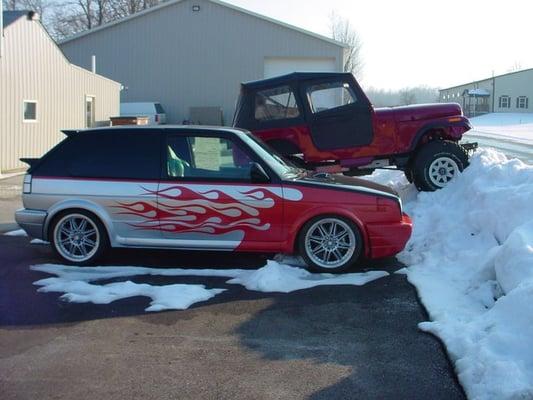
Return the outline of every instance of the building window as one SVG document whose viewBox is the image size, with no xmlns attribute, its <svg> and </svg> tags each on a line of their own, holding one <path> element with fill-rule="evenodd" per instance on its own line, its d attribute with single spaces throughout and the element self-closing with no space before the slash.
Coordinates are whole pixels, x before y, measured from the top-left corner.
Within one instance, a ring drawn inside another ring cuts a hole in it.
<svg viewBox="0 0 533 400">
<path fill-rule="evenodd" d="M 511 100 L 509 96 L 505 95 L 499 97 L 499 108 L 510 108 Z"/>
<path fill-rule="evenodd" d="M 528 107 L 528 97 L 524 96 L 519 96 L 516 101 L 516 107 L 520 109 L 527 109 Z"/>
<path fill-rule="evenodd" d="M 32 100 L 24 100 L 23 103 L 23 121 L 26 122 L 36 122 L 37 120 L 37 102 Z"/>
</svg>

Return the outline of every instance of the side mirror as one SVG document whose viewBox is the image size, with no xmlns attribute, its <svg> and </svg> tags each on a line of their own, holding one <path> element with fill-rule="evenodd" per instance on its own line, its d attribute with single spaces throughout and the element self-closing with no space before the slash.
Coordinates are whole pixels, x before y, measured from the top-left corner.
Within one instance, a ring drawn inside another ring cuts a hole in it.
<svg viewBox="0 0 533 400">
<path fill-rule="evenodd" d="M 251 164 L 250 173 L 251 182 L 254 183 L 268 183 L 270 182 L 270 178 L 266 172 L 261 165 L 256 162 L 252 162 Z"/>
</svg>

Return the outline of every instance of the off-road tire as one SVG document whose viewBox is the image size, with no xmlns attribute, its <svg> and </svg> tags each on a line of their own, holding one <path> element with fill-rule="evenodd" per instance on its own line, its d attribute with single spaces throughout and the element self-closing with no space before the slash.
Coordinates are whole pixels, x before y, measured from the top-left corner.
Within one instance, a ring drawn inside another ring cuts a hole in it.
<svg viewBox="0 0 533 400">
<path fill-rule="evenodd" d="M 467 151 L 456 142 L 444 140 L 435 140 L 424 145 L 416 154 L 412 163 L 412 167 L 411 171 L 414 184 L 420 191 L 435 191 L 445 186 L 450 180 L 455 178 L 458 173 L 463 171 L 469 165 L 469 159 Z M 443 163 L 442 171 L 444 175 L 436 177 L 434 169 L 437 169 L 439 162 Z M 445 170 L 450 167 L 449 171 Z"/>
</svg>

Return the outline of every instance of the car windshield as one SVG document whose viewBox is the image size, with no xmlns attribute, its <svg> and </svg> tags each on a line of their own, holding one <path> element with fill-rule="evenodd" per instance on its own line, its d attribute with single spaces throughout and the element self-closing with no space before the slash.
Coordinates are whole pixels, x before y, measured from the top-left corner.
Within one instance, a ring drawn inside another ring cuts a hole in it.
<svg viewBox="0 0 533 400">
<path fill-rule="evenodd" d="M 294 177 L 299 176 L 302 172 L 302 170 L 289 161 L 285 159 L 272 148 L 264 142 L 250 134 L 242 134 L 241 137 L 252 150 L 256 152 L 269 166 L 273 170 L 279 175 L 286 177 Z"/>
</svg>

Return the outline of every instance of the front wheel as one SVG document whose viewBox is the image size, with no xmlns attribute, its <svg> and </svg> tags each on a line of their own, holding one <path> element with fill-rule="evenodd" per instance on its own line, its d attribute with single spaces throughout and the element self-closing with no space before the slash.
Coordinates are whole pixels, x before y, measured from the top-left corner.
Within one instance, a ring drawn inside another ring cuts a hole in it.
<svg viewBox="0 0 533 400">
<path fill-rule="evenodd" d="M 86 265 L 91 263 L 100 257 L 107 247 L 107 235 L 104 227 L 97 217 L 90 213 L 83 210 L 73 210 L 62 213 L 54 219 L 50 232 L 50 239 L 53 250 L 57 255 L 69 264 L 80 265 Z"/>
<path fill-rule="evenodd" d="M 430 142 L 423 146 L 415 156 L 411 171 L 413 180 L 418 189 L 424 191 L 434 191 L 444 187 L 468 166 L 468 154 L 464 148 L 455 142 L 442 140 Z"/>
<path fill-rule="evenodd" d="M 321 216 L 313 219 L 305 224 L 299 236 L 299 248 L 300 254 L 310 269 L 320 272 L 343 272 L 349 269 L 360 257 L 362 250 L 362 237 L 357 227 L 353 222 L 341 217 L 335 216 Z"/>
</svg>

